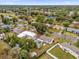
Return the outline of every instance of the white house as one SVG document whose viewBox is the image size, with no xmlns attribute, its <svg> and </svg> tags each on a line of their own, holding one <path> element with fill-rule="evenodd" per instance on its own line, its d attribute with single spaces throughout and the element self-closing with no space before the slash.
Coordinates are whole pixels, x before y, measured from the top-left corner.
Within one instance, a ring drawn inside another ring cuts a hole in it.
<svg viewBox="0 0 79 59">
<path fill-rule="evenodd" d="M 16 36 L 20 38 L 25 37 L 29 37 L 33 38 L 37 36 L 36 35 L 34 32 L 27 31 L 23 31 L 23 32 Z"/>
</svg>

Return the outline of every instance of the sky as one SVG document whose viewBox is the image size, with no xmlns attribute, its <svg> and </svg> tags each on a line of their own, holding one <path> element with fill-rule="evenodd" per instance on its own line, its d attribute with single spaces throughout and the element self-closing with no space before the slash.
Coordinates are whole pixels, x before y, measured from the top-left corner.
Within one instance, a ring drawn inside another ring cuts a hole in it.
<svg viewBox="0 0 79 59">
<path fill-rule="evenodd" d="M 0 0 L 0 5 L 79 5 L 79 0 Z"/>
</svg>

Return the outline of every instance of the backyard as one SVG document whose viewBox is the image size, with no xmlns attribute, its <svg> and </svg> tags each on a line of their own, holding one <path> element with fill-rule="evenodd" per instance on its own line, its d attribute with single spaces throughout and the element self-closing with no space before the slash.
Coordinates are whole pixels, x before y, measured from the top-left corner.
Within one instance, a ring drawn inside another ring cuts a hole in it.
<svg viewBox="0 0 79 59">
<path fill-rule="evenodd" d="M 77 59 L 69 53 L 68 53 L 64 51 L 58 46 L 57 46 L 48 52 L 52 53 L 51 54 L 57 57 L 59 58 L 57 59 Z"/>
<path fill-rule="evenodd" d="M 48 55 L 46 53 L 44 54 L 37 59 L 54 59 Z"/>
</svg>

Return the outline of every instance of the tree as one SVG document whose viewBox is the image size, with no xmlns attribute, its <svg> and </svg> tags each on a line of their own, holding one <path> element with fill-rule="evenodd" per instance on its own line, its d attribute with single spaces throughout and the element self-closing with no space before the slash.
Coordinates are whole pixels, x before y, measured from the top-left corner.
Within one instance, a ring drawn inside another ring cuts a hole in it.
<svg viewBox="0 0 79 59">
<path fill-rule="evenodd" d="M 2 22 L 5 24 L 11 24 L 13 21 L 13 19 L 7 18 L 2 17 Z"/>
<path fill-rule="evenodd" d="M 47 19 L 46 22 L 50 24 L 53 24 L 54 20 L 55 19 Z"/>
<path fill-rule="evenodd" d="M 37 22 L 44 23 L 45 21 L 45 16 L 39 15 L 38 14 L 36 21 Z"/>
<path fill-rule="evenodd" d="M 79 17 L 76 17 L 75 21 L 79 21 Z"/>
<path fill-rule="evenodd" d="M 15 47 L 18 42 L 19 38 L 14 35 L 11 36 L 11 38 L 8 34 L 6 37 L 5 43 L 6 41 L 11 47 Z"/>
<path fill-rule="evenodd" d="M 10 36 L 7 35 L 6 38 L 5 42 L 7 42 L 11 47 L 15 47 L 17 43 L 19 46 L 19 47 L 28 51 L 32 51 L 31 50 L 36 47 L 36 42 L 35 44 L 34 40 L 31 39 L 21 38 L 16 37 L 16 35 Z"/>
<path fill-rule="evenodd" d="M 67 27 L 70 25 L 70 22 L 68 21 L 64 21 L 63 24 L 66 28 Z"/>
<path fill-rule="evenodd" d="M 29 56 L 27 51 L 25 50 L 21 50 L 19 55 L 20 57 L 20 59 L 29 59 Z"/>
<path fill-rule="evenodd" d="M 33 25 L 36 29 L 39 34 L 44 34 L 47 30 L 47 26 L 43 23 L 34 23 Z"/>
<path fill-rule="evenodd" d="M 26 49 L 27 51 L 31 51 L 32 49 L 36 47 L 36 43 L 31 39 L 25 39 L 25 40 L 21 42 L 24 42 L 20 44 L 24 45 L 22 47 L 22 49 Z M 22 40 L 23 40 L 23 39 L 22 38 Z"/>
<path fill-rule="evenodd" d="M 16 17 L 14 17 L 12 19 L 14 24 L 16 24 L 14 23 L 18 21 Z"/>
</svg>

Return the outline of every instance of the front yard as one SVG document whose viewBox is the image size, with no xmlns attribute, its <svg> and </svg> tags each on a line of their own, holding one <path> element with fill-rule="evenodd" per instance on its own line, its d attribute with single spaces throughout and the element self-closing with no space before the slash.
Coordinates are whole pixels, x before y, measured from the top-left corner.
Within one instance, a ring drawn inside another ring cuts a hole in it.
<svg viewBox="0 0 79 59">
<path fill-rule="evenodd" d="M 72 42 L 70 39 L 59 39 L 58 41 L 59 43 L 68 42 L 66 43 Z"/>
<path fill-rule="evenodd" d="M 74 33 L 70 32 L 66 32 L 63 34 L 69 35 L 73 37 L 78 37 L 78 35 Z"/>
</svg>

